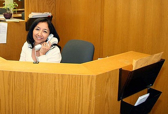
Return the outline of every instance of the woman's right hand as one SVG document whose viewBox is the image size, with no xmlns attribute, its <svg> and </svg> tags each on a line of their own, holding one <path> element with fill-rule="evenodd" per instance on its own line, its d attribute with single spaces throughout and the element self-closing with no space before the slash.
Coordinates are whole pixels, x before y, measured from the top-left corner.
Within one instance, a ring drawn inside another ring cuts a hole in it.
<svg viewBox="0 0 168 114">
<path fill-rule="evenodd" d="M 46 42 L 43 43 L 41 48 L 40 51 L 40 56 L 43 55 L 44 55 L 49 51 L 51 46 L 51 42 L 49 41 L 48 43 Z"/>
</svg>

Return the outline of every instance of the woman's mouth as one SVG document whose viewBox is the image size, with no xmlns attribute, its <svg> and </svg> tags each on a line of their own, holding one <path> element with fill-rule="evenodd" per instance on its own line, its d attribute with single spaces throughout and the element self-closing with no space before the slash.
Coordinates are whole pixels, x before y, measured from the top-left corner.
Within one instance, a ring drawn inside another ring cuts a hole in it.
<svg viewBox="0 0 168 114">
<path fill-rule="evenodd" d="M 37 41 L 38 40 L 44 39 L 41 37 L 36 37 Z"/>
</svg>

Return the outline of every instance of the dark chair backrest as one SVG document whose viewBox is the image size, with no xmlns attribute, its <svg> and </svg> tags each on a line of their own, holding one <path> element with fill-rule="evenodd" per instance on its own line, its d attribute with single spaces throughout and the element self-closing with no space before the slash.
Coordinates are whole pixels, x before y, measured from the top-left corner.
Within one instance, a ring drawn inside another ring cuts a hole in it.
<svg viewBox="0 0 168 114">
<path fill-rule="evenodd" d="M 62 56 L 62 60 L 61 63 L 81 63 L 88 62 L 93 60 L 94 50 L 94 45 L 91 43 L 87 41 L 81 40 L 71 40 L 67 42 L 63 48 L 61 52 Z"/>
<path fill-rule="evenodd" d="M 2 14 L 6 12 L 6 9 L 4 8 L 0 8 L 0 14 Z"/>
</svg>

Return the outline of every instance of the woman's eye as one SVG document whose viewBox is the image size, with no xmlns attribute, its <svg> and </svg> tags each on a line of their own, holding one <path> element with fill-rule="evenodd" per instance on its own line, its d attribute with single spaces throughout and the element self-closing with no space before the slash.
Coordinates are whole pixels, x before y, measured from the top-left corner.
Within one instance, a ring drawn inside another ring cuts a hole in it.
<svg viewBox="0 0 168 114">
<path fill-rule="evenodd" d="M 39 28 L 34 29 L 37 30 L 39 30 Z"/>
<path fill-rule="evenodd" d="M 44 31 L 44 33 L 47 33 L 47 31 Z"/>
</svg>

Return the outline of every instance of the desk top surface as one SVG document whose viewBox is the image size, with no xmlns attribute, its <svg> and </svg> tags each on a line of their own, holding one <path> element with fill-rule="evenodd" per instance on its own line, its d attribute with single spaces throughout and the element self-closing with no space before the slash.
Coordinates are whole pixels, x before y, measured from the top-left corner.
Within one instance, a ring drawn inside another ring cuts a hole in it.
<svg viewBox="0 0 168 114">
<path fill-rule="evenodd" d="M 86 75 L 95 75 L 100 74 L 106 72 L 124 67 L 132 64 L 133 60 L 133 59 L 137 59 L 149 56 L 148 54 L 145 54 L 137 52 L 130 51 L 128 52 L 112 56 L 105 58 L 99 59 L 101 60 L 96 60 L 89 62 L 81 64 L 77 64 L 59 63 L 44 63 L 34 64 L 31 62 L 26 62 L 16 61 L 6 60 L 2 58 L 0 58 L 0 70 L 3 71 L 11 71 L 23 72 L 27 72 L 46 73 L 51 73 L 56 74 L 54 73 L 61 74 L 67 74 Z"/>
</svg>

